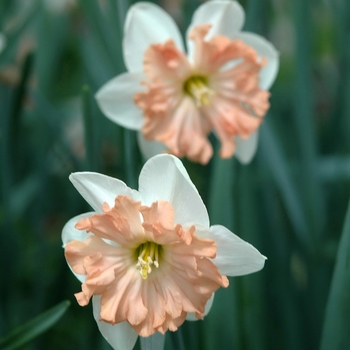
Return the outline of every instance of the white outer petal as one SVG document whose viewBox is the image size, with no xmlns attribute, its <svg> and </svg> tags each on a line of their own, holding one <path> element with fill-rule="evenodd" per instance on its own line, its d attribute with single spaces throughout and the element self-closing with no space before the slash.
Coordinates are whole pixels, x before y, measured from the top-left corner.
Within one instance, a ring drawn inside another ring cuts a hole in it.
<svg viewBox="0 0 350 350">
<path fill-rule="evenodd" d="M 209 312 L 212 306 L 214 299 L 214 297 L 215 293 L 213 293 L 211 297 L 207 302 L 205 306 L 205 310 L 204 315 L 205 317 Z M 196 321 L 200 319 L 196 318 L 196 314 L 194 313 L 188 313 L 186 317 L 186 320 L 189 321 Z"/>
<path fill-rule="evenodd" d="M 115 350 L 132 350 L 137 340 L 138 335 L 130 325 L 126 322 L 124 322 L 113 325 L 107 323 L 102 321 L 99 321 L 100 317 L 100 313 L 101 307 L 100 302 L 101 296 L 93 296 L 92 300 L 93 304 L 93 314 L 96 321 L 99 329 L 102 335 L 113 348 Z"/>
<path fill-rule="evenodd" d="M 254 48 L 258 53 L 260 57 L 265 57 L 267 64 L 261 69 L 259 74 L 260 76 L 259 86 L 263 89 L 268 90 L 271 86 L 276 78 L 278 72 L 279 66 L 279 53 L 271 43 L 263 37 L 253 33 L 245 32 L 241 32 L 235 35 L 235 39 L 240 39 L 246 43 Z"/>
<path fill-rule="evenodd" d="M 246 242 L 234 234 L 229 230 L 223 226 L 219 225 L 210 226 L 210 233 L 208 237 L 216 242 L 217 246 L 217 255 L 212 261 L 218 268 L 222 275 L 231 276 L 239 276 L 249 274 L 261 270 L 264 266 L 266 258 L 255 248 L 250 244 Z"/>
<path fill-rule="evenodd" d="M 168 148 L 162 143 L 161 142 L 146 140 L 142 132 L 138 132 L 137 135 L 138 143 L 141 151 L 143 155 L 146 159 L 148 159 L 158 154 L 160 154 L 166 152 Z"/>
<path fill-rule="evenodd" d="M 188 39 L 188 35 L 194 26 L 210 23 L 212 26 L 206 38 L 208 40 L 214 36 L 219 35 L 223 35 L 229 38 L 233 38 L 242 28 L 245 20 L 245 14 L 241 5 L 236 1 L 208 1 L 199 7 L 194 13 L 191 24 L 188 29 L 186 37 L 187 39 L 187 46 L 189 54 L 189 57 L 193 57 L 193 43 Z"/>
<path fill-rule="evenodd" d="M 143 73 L 124 73 L 112 79 L 102 86 L 96 94 L 95 97 L 101 110 L 107 118 L 120 125 L 126 128 L 137 130 L 141 129 L 144 122 L 141 109 L 137 107 L 133 99 L 135 94 L 145 89 L 140 83 L 146 79 Z"/>
<path fill-rule="evenodd" d="M 75 228 L 76 223 L 81 219 L 89 217 L 96 214 L 95 212 L 89 212 L 87 213 L 81 214 L 70 219 L 65 225 L 62 230 L 62 236 L 63 248 L 65 248 L 66 244 L 71 241 L 75 240 L 82 241 L 86 240 L 89 236 L 93 235 L 92 233 L 88 233 L 84 230 L 79 230 Z"/>
<path fill-rule="evenodd" d="M 123 49 L 124 61 L 127 68 L 130 72 L 138 72 L 143 71 L 143 61 L 145 50 L 152 44 L 158 44 L 166 42 L 169 38 L 173 39 L 177 48 L 184 52 L 183 44 L 180 32 L 177 27 L 173 19 L 163 10 L 158 6 L 154 4 L 146 2 L 139 2 L 129 8 L 126 18 L 124 28 Z"/>
<path fill-rule="evenodd" d="M 97 213 L 102 213 L 102 206 L 105 201 L 110 207 L 114 207 L 115 198 L 119 195 L 125 195 L 132 198 L 137 201 L 141 200 L 140 194 L 135 190 L 130 189 L 125 183 L 119 180 L 102 174 L 91 172 L 78 172 L 70 174 L 69 179 L 82 196 Z"/>
<path fill-rule="evenodd" d="M 196 188 L 190 179 L 188 173 L 179 159 L 171 155 L 165 154 L 158 155 L 148 160 L 141 171 L 139 181 L 139 191 L 142 196 L 146 206 L 158 200 L 164 200 L 169 202 L 173 205 L 175 212 L 175 216 L 174 220 L 175 224 L 185 224 L 189 222 L 194 222 L 209 228 L 209 217 L 205 206 Z"/>
<path fill-rule="evenodd" d="M 237 136 L 235 138 L 236 148 L 234 156 L 243 164 L 247 164 L 250 163 L 256 152 L 258 144 L 258 131 L 256 131 L 250 135 L 248 139 L 242 139 L 241 137 Z"/>
<path fill-rule="evenodd" d="M 86 240 L 89 236 L 93 235 L 92 233 L 88 233 L 84 230 L 79 230 L 75 228 L 76 223 L 81 219 L 88 217 L 95 214 L 95 212 L 90 212 L 82 214 L 81 214 L 70 219 L 65 225 L 62 230 L 62 235 L 63 247 L 64 249 L 68 242 L 75 240 L 82 241 Z M 85 283 L 86 275 L 78 274 L 74 272 L 69 264 L 68 265 L 71 271 L 75 276 L 81 283 Z"/>
</svg>

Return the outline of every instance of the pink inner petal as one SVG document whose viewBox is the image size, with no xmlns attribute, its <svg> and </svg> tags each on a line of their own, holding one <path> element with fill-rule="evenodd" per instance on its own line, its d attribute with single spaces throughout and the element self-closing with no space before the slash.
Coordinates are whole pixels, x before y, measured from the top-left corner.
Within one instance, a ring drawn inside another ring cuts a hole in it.
<svg viewBox="0 0 350 350">
<path fill-rule="evenodd" d="M 143 231 L 139 209 L 141 207 L 141 203 L 137 202 L 126 196 L 118 196 L 115 201 L 115 206 L 111 208 L 105 203 L 103 207 L 105 214 L 97 214 L 81 220 L 76 224 L 76 229 L 85 230 L 88 232 L 92 232 L 98 237 L 111 240 L 123 246 L 132 248 L 139 245 L 145 241 L 145 237 L 142 235 Z"/>
<path fill-rule="evenodd" d="M 172 108 L 168 108 L 164 114 L 156 114 L 145 115 L 145 123 L 143 129 L 145 137 L 149 139 L 154 139 L 165 144 L 169 148 L 170 152 L 179 157 L 187 156 L 190 159 L 206 164 L 212 156 L 213 151 L 207 137 L 211 130 L 211 126 L 207 119 L 203 118 L 200 112 L 190 97 L 184 95 L 178 104 Z"/>
<path fill-rule="evenodd" d="M 258 64 L 258 56 L 255 50 L 251 46 L 247 45 L 241 40 L 232 40 L 224 36 L 215 36 L 209 40 L 204 40 L 211 27 L 210 23 L 195 26 L 189 34 L 189 38 L 195 43 L 194 67 L 194 71 L 203 75 L 217 72 L 221 68 L 227 63 L 238 59 L 248 60 L 257 64 Z"/>
<path fill-rule="evenodd" d="M 171 230 L 173 225 L 174 219 L 174 210 L 172 206 L 169 202 L 163 201 L 159 201 L 155 202 L 149 207 L 145 206 L 140 208 L 140 212 L 142 213 L 143 219 L 145 222 L 152 223 L 158 223 L 167 229 Z"/>
<path fill-rule="evenodd" d="M 259 60 L 256 50 L 239 40 L 234 40 L 221 36 L 214 37 L 208 41 L 204 40 L 211 26 L 207 25 L 202 25 L 194 28 L 190 34 L 190 38 L 195 42 L 195 57 L 194 62 L 196 70 L 207 73 L 210 77 L 209 87 L 216 92 L 209 105 L 202 108 L 203 113 L 210 122 L 221 142 L 220 157 L 229 158 L 234 154 L 235 148 L 234 136 L 238 135 L 245 139 L 259 127 L 269 107 L 269 93 L 259 88 L 259 71 L 266 64 L 266 60 Z M 231 68 L 223 69 L 227 63 L 231 63 Z"/>
<path fill-rule="evenodd" d="M 190 70 L 190 66 L 185 55 L 181 51 L 177 49 L 173 41 L 171 39 L 163 44 L 155 44 L 150 46 L 146 51 L 144 57 L 144 71 L 148 78 L 154 82 L 161 81 L 170 81 L 173 83 L 179 83 L 189 75 Z"/>
<path fill-rule="evenodd" d="M 140 294 L 143 288 L 140 276 L 136 270 L 131 268 L 125 273 L 116 271 L 115 282 L 106 289 L 102 295 L 101 302 L 101 320 L 112 324 L 127 321 L 133 326 L 137 325 L 144 321 L 147 316 L 148 318 L 148 311 L 141 298 L 140 299 Z"/>
<path fill-rule="evenodd" d="M 168 147 L 170 152 L 180 157 L 185 155 L 191 159 L 206 164 L 212 155 L 212 148 L 207 138 L 212 126 L 202 117 L 191 99 L 184 93 L 183 86 L 185 81 L 191 74 L 191 68 L 187 59 L 174 45 L 171 40 L 163 44 L 152 45 L 145 53 L 144 66 L 144 71 L 151 81 L 143 83 L 148 87 L 147 91 L 139 93 L 134 96 L 134 100 L 137 106 L 144 110 L 145 123 L 142 130 L 146 139 L 162 142 Z"/>
<path fill-rule="evenodd" d="M 105 242 L 100 238 L 95 236 L 91 236 L 83 242 L 77 241 L 72 241 L 67 244 L 65 250 L 65 256 L 68 263 L 72 268 L 75 273 L 87 275 L 82 292 L 76 295 L 79 304 L 83 306 L 87 304 L 92 295 L 97 295 L 102 293 L 104 289 L 110 285 L 115 280 L 114 269 L 125 271 L 132 262 L 132 252 L 128 249 L 123 249 L 117 246 L 113 246 Z"/>
<path fill-rule="evenodd" d="M 269 93 L 259 88 L 259 72 L 266 63 L 265 59 L 260 61 L 255 50 L 240 40 L 232 40 L 223 36 L 216 36 L 205 42 L 205 38 L 211 26 L 205 24 L 193 28 L 189 36 L 195 42 L 195 53 L 194 62 L 195 70 L 210 75 L 209 87 L 217 94 L 211 100 L 211 104 L 202 108 L 204 114 L 211 124 L 222 144 L 220 152 L 221 157 L 226 158 L 230 157 L 234 154 L 235 148 L 234 137 L 238 135 L 243 138 L 248 138 L 260 125 L 269 107 Z M 223 69 L 229 62 L 233 67 L 229 69 Z"/>
<path fill-rule="evenodd" d="M 65 252 L 67 261 L 75 272 L 87 275 L 81 292 L 76 294 L 77 301 L 82 306 L 87 305 L 92 295 L 101 295 L 101 303 L 100 320 L 112 324 L 123 322 L 128 322 L 140 336 L 148 336 L 158 331 L 163 333 L 169 329 L 174 331 L 184 322 L 187 312 L 195 312 L 198 318 L 203 317 L 206 303 L 214 292 L 221 286 L 228 287 L 227 277 L 221 275 L 211 259 L 216 256 L 216 244 L 213 240 L 197 238 L 194 225 L 185 230 L 181 225 L 174 223 L 174 210 L 171 204 L 165 201 L 158 201 L 147 207 L 124 196 L 117 196 L 113 209 L 104 204 L 105 214 L 91 216 L 90 218 L 79 221 L 76 228 L 94 233 L 84 241 L 72 241 L 67 244 Z M 137 265 L 144 260 L 149 262 L 148 257 L 151 261 L 147 274 L 141 274 Z M 152 255 L 150 246 L 157 250 L 157 255 Z"/>
<path fill-rule="evenodd" d="M 142 336 L 146 337 L 154 333 L 157 328 L 163 324 L 166 318 L 166 312 L 164 307 L 165 301 L 163 297 L 157 293 L 154 283 L 146 279 L 145 285 L 141 293 L 141 298 L 145 304 L 148 309 L 148 318 L 139 324 L 134 327 L 137 333 Z"/>
</svg>

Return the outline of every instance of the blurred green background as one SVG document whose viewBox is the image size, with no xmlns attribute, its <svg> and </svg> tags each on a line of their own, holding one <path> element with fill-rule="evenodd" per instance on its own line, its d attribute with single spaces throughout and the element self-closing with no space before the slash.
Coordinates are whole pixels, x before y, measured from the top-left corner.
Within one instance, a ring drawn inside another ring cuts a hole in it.
<svg viewBox="0 0 350 350">
<path fill-rule="evenodd" d="M 231 349 L 239 350 L 310 349 L 322 349 L 350 349 L 350 216 L 343 230 L 349 195 L 350 171 L 350 5 L 347 0 L 241 0 L 247 16 L 244 29 L 261 34 L 273 43 L 280 53 L 280 71 L 271 91 L 271 108 L 261 129 L 258 152 L 251 164 L 243 166 L 234 159 L 224 161 L 215 156 L 206 167 L 183 160 L 208 209 L 212 224 L 223 224 L 259 249 L 268 259 L 263 270 L 253 275 L 232 279 L 228 289 L 218 291 L 211 311 L 204 321 L 186 322 L 177 334 L 167 334 L 166 349 L 179 350 L 179 345 L 173 346 L 174 338 L 188 350 Z M 125 130 L 106 119 L 97 108 L 93 95 L 108 80 L 125 70 L 121 53 L 122 28 L 126 10 L 134 1 L 121 0 L 0 0 L 0 30 L 6 37 L 6 46 L 0 54 L 0 166 L 1 178 L 0 241 L 0 338 L 27 321 L 64 300 L 72 301 L 70 308 L 52 328 L 21 348 L 26 349 L 110 349 L 97 330 L 90 306 L 81 309 L 72 295 L 80 290 L 80 285 L 66 265 L 61 244 L 61 230 L 68 219 L 90 209 L 68 180 L 70 172 L 87 170 L 98 171 L 121 179 L 131 187 L 137 188 L 137 178 L 143 163 L 134 132 Z M 166 0 L 157 2 L 173 16 L 184 33 L 200 0 Z"/>
</svg>

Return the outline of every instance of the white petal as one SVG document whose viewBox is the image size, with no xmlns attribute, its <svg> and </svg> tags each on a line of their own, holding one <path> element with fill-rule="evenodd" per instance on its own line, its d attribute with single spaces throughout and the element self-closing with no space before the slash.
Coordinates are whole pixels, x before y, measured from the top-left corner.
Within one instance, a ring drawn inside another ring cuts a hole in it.
<svg viewBox="0 0 350 350">
<path fill-rule="evenodd" d="M 162 334 L 158 332 L 146 338 L 142 337 L 140 337 L 141 350 L 162 350 L 164 349 L 165 341 L 165 335 Z"/>
<path fill-rule="evenodd" d="M 259 86 L 263 89 L 268 90 L 273 83 L 277 75 L 279 67 L 279 53 L 272 44 L 264 38 L 256 34 L 247 32 L 241 32 L 235 36 L 236 39 L 240 39 L 255 49 L 261 57 L 263 57 L 267 60 L 267 64 L 261 69 L 260 73 L 260 77 Z"/>
<path fill-rule="evenodd" d="M 95 95 L 97 102 L 101 110 L 105 115 L 107 117 L 114 122 L 126 128 L 137 130 L 141 128 L 144 122 L 142 115 L 142 111 L 134 102 L 133 98 L 135 94 L 145 89 L 140 83 L 146 79 L 143 73 L 124 73 L 112 79 L 102 86 L 102 87 Z"/>
<path fill-rule="evenodd" d="M 132 350 L 137 340 L 138 335 L 130 325 L 126 322 L 119 323 L 114 325 L 109 324 L 105 322 L 99 321 L 100 317 L 100 308 L 101 310 L 100 302 L 101 296 L 93 296 L 93 314 L 96 321 L 99 329 L 102 335 L 113 348 L 115 350 Z"/>
<path fill-rule="evenodd" d="M 75 240 L 82 241 L 86 240 L 89 236 L 94 235 L 91 233 L 87 233 L 87 232 L 83 230 L 79 230 L 75 228 L 76 223 L 81 219 L 89 217 L 97 213 L 93 212 L 89 212 L 87 213 L 81 214 L 70 219 L 65 225 L 62 230 L 62 236 L 63 248 L 65 248 L 66 244 L 71 241 Z"/>
<path fill-rule="evenodd" d="M 72 173 L 69 177 L 70 180 L 82 196 L 96 212 L 101 213 L 103 203 L 106 202 L 110 207 L 114 206 L 114 201 L 117 195 L 126 195 L 136 200 L 140 200 L 140 196 L 138 192 L 127 187 L 125 183 L 119 180 L 102 174 L 91 172 L 78 172 L 76 173 Z"/>
<path fill-rule="evenodd" d="M 208 34 L 208 39 L 216 35 L 223 35 L 232 38 L 234 34 L 240 31 L 243 26 L 245 19 L 245 14 L 243 9 L 241 5 L 236 1 L 209 1 L 198 7 L 193 16 L 190 28 L 201 24 L 205 24 L 209 23 L 213 26 Z"/>
<path fill-rule="evenodd" d="M 205 306 L 205 310 L 204 315 L 205 317 L 209 312 L 212 306 L 214 298 L 215 293 L 213 293 L 211 297 L 207 302 Z M 191 321 L 197 321 L 198 319 L 195 314 L 196 313 L 188 313 L 186 317 L 186 320 Z"/>
<path fill-rule="evenodd" d="M 266 258 L 255 248 L 250 244 L 244 241 L 223 226 L 219 225 L 210 226 L 210 235 L 208 238 L 213 239 L 217 245 L 217 255 L 213 262 L 218 268 L 222 275 L 237 276 L 249 274 L 260 270 L 263 268 Z"/>
<path fill-rule="evenodd" d="M 243 164 L 249 164 L 252 159 L 256 152 L 256 151 L 258 144 L 258 130 L 250 135 L 248 139 L 243 139 L 239 136 L 235 137 L 236 147 L 235 154 L 234 154 L 237 159 Z"/>
<path fill-rule="evenodd" d="M 89 236 L 93 235 L 92 233 L 88 233 L 84 230 L 79 230 L 75 228 L 76 223 L 81 219 L 88 217 L 95 214 L 95 212 L 88 212 L 90 213 L 85 213 L 74 217 L 67 222 L 63 228 L 62 233 L 63 248 L 65 248 L 66 244 L 71 241 L 75 240 L 82 241 L 86 240 Z M 77 274 L 72 270 L 70 265 L 68 263 L 68 265 L 72 272 L 75 276 L 80 282 L 84 283 L 86 278 L 86 275 Z"/>
<path fill-rule="evenodd" d="M 146 159 L 148 159 L 158 154 L 159 154 L 163 153 L 167 151 L 167 148 L 163 143 L 155 141 L 150 141 L 146 139 L 144 137 L 142 132 L 138 132 L 137 136 L 140 149 L 143 155 Z"/>
<path fill-rule="evenodd" d="M 223 35 L 229 38 L 232 38 L 239 32 L 243 25 L 245 20 L 245 14 L 241 5 L 236 1 L 208 1 L 199 7 L 194 13 L 191 24 L 187 32 L 187 38 L 193 27 L 202 24 L 211 24 L 212 26 L 206 38 L 208 40 L 214 36 L 219 35 Z M 189 57 L 193 57 L 193 43 L 187 39 L 187 48 L 188 46 Z"/>
<path fill-rule="evenodd" d="M 139 190 L 145 202 L 144 204 L 149 205 L 158 200 L 164 200 L 170 202 L 173 206 L 175 210 L 175 224 L 185 224 L 189 222 L 193 222 L 204 225 L 205 227 L 209 227 L 209 220 L 206 208 L 197 190 L 189 177 L 188 173 L 179 159 L 171 155 L 166 154 L 162 155 L 158 155 L 148 160 L 141 171 L 139 181 Z"/>
<path fill-rule="evenodd" d="M 181 35 L 173 19 L 163 10 L 158 6 L 154 4 L 146 2 L 139 2 L 132 6 L 128 11 L 124 27 L 123 50 L 125 65 L 130 72 L 138 72 L 143 71 L 143 64 L 144 52 L 151 44 L 164 43 L 170 38 L 174 40 L 176 46 L 182 51 L 184 51 Z"/>
</svg>

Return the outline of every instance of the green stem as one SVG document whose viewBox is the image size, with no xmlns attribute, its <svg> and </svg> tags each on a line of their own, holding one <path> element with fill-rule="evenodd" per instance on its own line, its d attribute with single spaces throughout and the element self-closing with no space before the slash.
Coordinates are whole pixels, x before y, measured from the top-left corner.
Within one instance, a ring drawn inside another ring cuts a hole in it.
<svg viewBox="0 0 350 350">
<path fill-rule="evenodd" d="M 90 90 L 89 86 L 85 85 L 82 90 L 82 97 L 84 124 L 84 134 L 85 148 L 86 156 L 85 154 L 86 164 L 86 170 L 93 171 L 98 171 L 100 167 L 98 160 L 98 153 L 96 129 L 94 126 L 94 120 L 92 111 L 91 96 Z"/>
<path fill-rule="evenodd" d="M 349 203 L 343 230 L 339 244 L 335 268 L 334 269 L 330 293 L 327 305 L 322 337 L 321 344 L 321 350 L 329 350 L 327 349 L 338 350 L 349 349 L 350 345 L 350 328 L 349 324 L 350 306 L 350 201 Z"/>
<path fill-rule="evenodd" d="M 136 149 L 135 145 L 136 141 L 135 136 L 135 132 L 130 130 L 124 129 L 124 154 L 125 172 L 126 180 L 129 187 L 133 188 L 137 188 L 137 183 L 135 171 L 135 155 Z"/>
<path fill-rule="evenodd" d="M 295 104 L 294 108 L 295 114 L 295 123 L 298 143 L 299 145 L 299 156 L 301 168 L 301 188 L 303 196 L 303 200 L 306 205 L 306 211 L 310 226 L 310 233 L 314 239 L 319 239 L 321 231 L 324 226 L 324 205 L 321 193 L 318 179 L 315 173 L 315 168 L 317 152 L 317 147 L 313 117 L 313 87 L 311 79 L 311 72 L 312 68 L 311 57 L 311 29 L 310 20 L 311 16 L 311 0 L 296 0 L 293 2 L 294 8 L 294 25 L 296 32 L 296 77 Z"/>
</svg>

